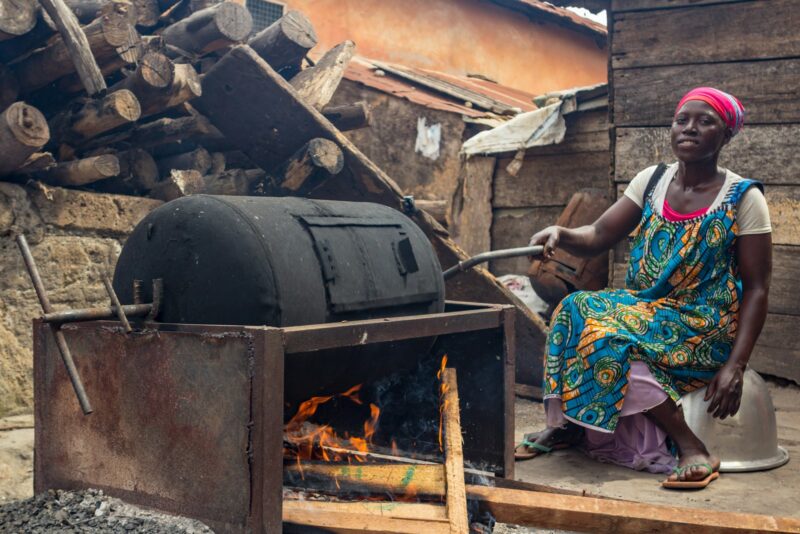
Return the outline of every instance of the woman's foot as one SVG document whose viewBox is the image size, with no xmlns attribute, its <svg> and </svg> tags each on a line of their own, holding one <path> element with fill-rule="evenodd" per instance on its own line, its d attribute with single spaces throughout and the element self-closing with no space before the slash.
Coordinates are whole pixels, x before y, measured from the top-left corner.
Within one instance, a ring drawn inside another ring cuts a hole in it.
<svg viewBox="0 0 800 534">
<path fill-rule="evenodd" d="M 720 460 L 703 448 L 687 452 L 680 455 L 678 466 L 674 470 L 672 474 L 664 481 L 663 486 L 669 488 L 691 488 L 699 489 L 704 487 L 717 478 L 720 465 Z"/>
<path fill-rule="evenodd" d="M 542 431 L 525 435 L 524 439 L 515 449 L 515 460 L 521 460 L 530 459 L 542 454 L 557 450 L 568 448 L 579 443 L 583 434 L 583 428 L 569 422 L 565 428 L 549 428 Z"/>
</svg>

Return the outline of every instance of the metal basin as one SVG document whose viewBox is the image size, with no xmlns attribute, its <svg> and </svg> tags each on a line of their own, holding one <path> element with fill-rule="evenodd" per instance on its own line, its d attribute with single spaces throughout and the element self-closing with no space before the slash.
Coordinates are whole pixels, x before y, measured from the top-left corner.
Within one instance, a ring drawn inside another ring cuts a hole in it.
<svg viewBox="0 0 800 534">
<path fill-rule="evenodd" d="M 706 392 L 706 388 L 699 389 L 683 397 L 681 403 L 688 425 L 706 445 L 710 452 L 721 458 L 720 472 L 742 472 L 766 470 L 782 466 L 789 460 L 788 452 L 777 444 L 777 429 L 775 413 L 770 394 L 765 381 L 753 370 L 748 368 L 744 375 L 743 393 L 739 411 L 735 416 L 720 420 L 707 413 L 708 403 L 703 398 Z"/>
</svg>

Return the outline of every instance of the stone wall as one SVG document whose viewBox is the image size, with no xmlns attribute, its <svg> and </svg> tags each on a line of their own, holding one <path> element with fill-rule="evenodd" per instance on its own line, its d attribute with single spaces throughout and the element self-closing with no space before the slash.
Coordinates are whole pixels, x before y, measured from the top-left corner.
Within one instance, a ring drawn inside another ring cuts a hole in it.
<svg viewBox="0 0 800 534">
<path fill-rule="evenodd" d="M 111 276 L 124 239 L 142 218 L 162 202 L 151 199 L 116 195 L 108 195 L 55 188 L 33 188 L 0 181 L 0 416 L 31 410 L 33 401 L 31 320 L 41 314 L 41 309 L 14 238 L 15 232 L 22 232 L 27 238 L 53 307 L 57 310 L 95 306 L 109 304 L 102 280 L 103 273 Z"/>
</svg>

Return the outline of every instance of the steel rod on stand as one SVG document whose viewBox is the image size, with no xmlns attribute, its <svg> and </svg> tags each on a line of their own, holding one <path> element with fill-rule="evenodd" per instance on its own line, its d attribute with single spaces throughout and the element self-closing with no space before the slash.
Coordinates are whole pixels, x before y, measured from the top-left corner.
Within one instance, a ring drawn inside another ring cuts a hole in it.
<svg viewBox="0 0 800 534">
<path fill-rule="evenodd" d="M 53 333 L 68 375 L 79 402 L 84 415 L 91 414 L 93 410 L 75 365 L 64 335 L 59 326 L 51 324 L 50 327 Z M 42 308 L 45 314 L 52 313 L 53 311 L 26 239 L 23 234 L 18 234 L 16 239 Z"/>
<path fill-rule="evenodd" d="M 126 332 L 127 333 L 131 333 L 132 329 L 126 315 L 125 311 L 116 294 L 110 281 L 107 276 L 103 276 L 103 282 L 116 313 Z"/>
</svg>

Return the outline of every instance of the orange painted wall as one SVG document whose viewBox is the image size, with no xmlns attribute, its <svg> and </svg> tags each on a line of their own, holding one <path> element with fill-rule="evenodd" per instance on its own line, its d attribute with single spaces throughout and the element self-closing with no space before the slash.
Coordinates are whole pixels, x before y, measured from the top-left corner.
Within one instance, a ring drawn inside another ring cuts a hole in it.
<svg viewBox="0 0 800 534">
<path fill-rule="evenodd" d="M 307 15 L 314 25 L 320 42 L 311 53 L 316 56 L 346 39 L 354 40 L 358 54 L 365 57 L 456 74 L 479 73 L 505 85 L 537 94 L 573 87 L 607 82 L 607 50 L 596 45 L 592 38 L 550 22 L 533 22 L 524 15 L 498 6 L 484 0 L 287 0 L 287 9 L 296 9 Z"/>
</svg>

